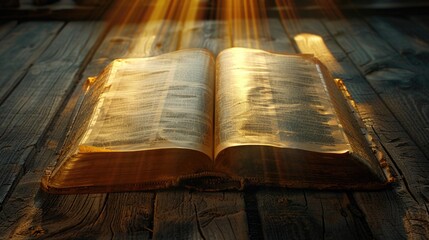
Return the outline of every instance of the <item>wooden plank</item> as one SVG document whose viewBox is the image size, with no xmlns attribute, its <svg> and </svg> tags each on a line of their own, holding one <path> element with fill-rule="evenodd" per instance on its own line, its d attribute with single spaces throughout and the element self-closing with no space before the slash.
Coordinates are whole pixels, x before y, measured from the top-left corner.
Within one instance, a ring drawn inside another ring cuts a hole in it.
<svg viewBox="0 0 429 240">
<path fill-rule="evenodd" d="M 128 238 L 149 239 L 151 235 L 153 212 L 153 200 L 155 195 L 151 193 L 124 193 L 58 196 L 45 194 L 39 191 L 40 179 L 45 168 L 58 157 L 58 149 L 66 132 L 70 117 L 78 98 L 82 93 L 81 88 L 78 86 L 49 133 L 47 137 L 47 141 L 36 156 L 34 166 L 30 167 L 30 172 L 23 177 L 16 189 L 0 214 L 0 230 L 4 237 L 19 238 L 35 237 L 35 233 L 38 237 L 55 238 L 90 238 L 98 236 L 113 238 Z M 134 41 L 138 25 L 130 24 L 123 26 L 115 26 L 110 31 L 83 73 L 82 84 L 87 76 L 93 76 L 99 73 L 112 59 L 123 57 L 127 55 L 130 47 Z"/>
<path fill-rule="evenodd" d="M 425 154 L 428 159 L 429 155 L 429 116 L 426 107 L 429 100 L 429 70 L 427 67 L 429 63 L 429 32 L 410 21 L 402 18 L 373 17 L 367 19 L 367 22 L 393 49 L 405 62 L 404 66 L 392 67 L 384 66 L 390 74 L 384 74 L 382 77 L 378 74 L 367 76 L 376 90 L 383 89 L 382 95 L 388 105 L 394 107 L 394 113 Z M 398 108 L 397 106 L 404 106 L 404 108 Z M 396 54 L 390 56 L 394 58 Z M 385 69 L 379 69 L 380 72 Z M 393 95 L 388 93 L 394 92 Z"/>
<path fill-rule="evenodd" d="M 409 67 L 413 67 L 413 70 L 419 73 L 425 73 L 425 76 L 429 71 L 426 66 L 429 62 L 428 53 L 429 55 L 429 31 L 417 23 L 406 18 L 392 17 L 373 17 L 375 16 L 365 18 L 367 24 L 375 30 L 380 37 L 384 40 L 401 56 L 409 63 Z M 421 83 L 425 86 L 429 86 L 428 81 Z"/>
<path fill-rule="evenodd" d="M 11 209 L 3 210 L 11 215 L 17 215 L 9 210 L 16 211 L 22 214 L 18 220 L 19 224 L 13 229 L 5 229 L 13 231 L 7 235 L 4 231 L 2 236 L 14 239 L 41 238 L 56 239 L 91 239 L 100 237 L 113 239 L 120 238 L 124 238 L 149 239 L 150 233 L 148 229 L 152 215 L 152 208 L 146 208 L 152 205 L 153 200 L 150 194 L 140 193 L 128 194 L 124 193 L 80 195 L 64 195 L 37 197 L 42 198 L 49 198 L 49 201 L 44 201 L 30 212 L 26 209 L 18 208 L 14 210 Z M 38 187 L 33 185 L 36 182 L 32 182 L 28 187 L 33 188 Z"/>
<path fill-rule="evenodd" d="M 347 33 L 337 37 L 337 41 L 345 50 L 350 52 L 349 56 L 364 75 L 374 89 L 378 93 L 397 119 L 420 148 L 427 158 L 429 157 L 429 118 L 427 115 L 425 104 L 429 98 L 429 76 L 426 64 L 429 63 L 424 56 L 420 58 L 415 54 L 407 54 L 407 52 L 419 52 L 424 55 L 424 33 L 417 35 L 407 37 L 407 34 L 421 30 L 415 29 L 414 31 L 410 25 L 407 32 L 389 26 L 386 22 L 378 21 L 373 17 L 374 25 L 378 33 L 373 32 L 363 21 L 356 20 L 349 22 L 348 26 L 341 25 L 337 22 L 328 22 L 327 25 L 334 35 L 340 32 Z M 390 47 L 388 43 L 400 48 L 396 50 Z M 381 38 L 378 34 L 382 34 Z M 387 43 L 382 39 L 386 39 Z"/>
<path fill-rule="evenodd" d="M 353 53 L 357 54 L 361 53 L 349 50 L 345 51 L 337 42 L 339 37 L 344 37 L 348 34 L 344 32 L 331 35 L 318 20 L 301 20 L 297 26 L 288 25 L 286 29 L 295 40 L 302 52 L 313 53 L 325 63 L 335 77 L 339 77 L 343 79 L 356 102 L 361 116 L 365 122 L 374 132 L 379 139 L 390 161 L 391 168 L 395 168 L 399 173 L 414 174 L 426 171 L 424 155 L 414 143 L 374 90 L 363 77 L 352 61 L 347 56 Z M 399 176 L 398 185 L 395 189 L 379 192 L 355 193 L 350 201 L 355 201 L 364 214 L 372 234 L 375 238 L 400 239 L 413 236 L 413 232 L 418 232 L 419 228 L 426 229 L 425 222 L 406 229 L 406 223 L 414 213 L 426 214 L 425 206 L 414 200 L 416 196 L 421 196 L 421 189 L 419 189 L 419 183 L 407 181 Z M 403 214 L 388 218 L 382 210 L 392 205 L 400 206 L 398 212 Z M 377 202 L 364 201 L 369 196 L 383 200 Z M 372 207 L 374 211 L 366 211 Z M 399 163 L 401 168 L 396 168 Z M 304 33 L 313 35 L 302 35 Z"/>
<path fill-rule="evenodd" d="M 422 156 L 413 162 L 406 162 L 407 167 L 403 166 L 398 166 L 408 183 L 425 197 L 429 197 L 429 191 L 425 189 L 429 182 L 429 164 L 428 160 L 429 152 L 429 126 L 424 103 L 428 101 L 429 97 L 427 85 L 425 76 L 420 75 L 422 70 L 419 71 L 418 65 L 411 66 L 407 58 L 400 55 L 362 21 L 353 20 L 347 25 L 334 21 L 327 21 L 326 26 L 331 33 L 336 36 L 337 41 L 346 52 L 356 66 L 400 123 L 411 138 L 410 141 L 415 142 L 424 156 L 421 153 L 413 156 Z M 397 161 L 397 165 L 402 164 Z"/>
<path fill-rule="evenodd" d="M 365 221 L 356 206 L 350 202 L 346 194 L 340 194 L 333 192 L 322 192 L 291 190 L 285 190 L 283 191 L 262 191 L 258 194 L 265 196 L 258 198 L 258 205 L 259 209 L 264 212 L 261 215 L 265 239 L 372 239 L 371 233 L 367 228 Z"/>
<path fill-rule="evenodd" d="M 403 186 L 399 186 L 393 191 L 374 192 L 362 193 L 355 193 L 354 198 L 357 204 L 364 215 L 371 229 L 375 239 L 424 239 L 428 234 L 428 223 L 427 210 L 421 200 L 418 202 L 410 197 L 408 192 Z"/>
<path fill-rule="evenodd" d="M 2 73 L 0 76 L 0 105 L 8 95 L 27 73 L 29 68 L 40 55 L 44 52 L 63 25 L 65 23 L 59 22 L 26 22 L 15 27 L 11 33 L 4 37 L 0 42 L 1 47 L 0 50 L 0 72 Z"/>
<path fill-rule="evenodd" d="M 308 206 L 304 191 L 268 191 L 264 190 L 257 193 L 258 205 L 265 239 L 321 239 L 323 235 L 323 230 L 322 214 L 319 203 L 314 206 Z M 313 209 L 318 207 L 320 209 Z"/>
<path fill-rule="evenodd" d="M 0 213 L 0 238 L 13 238 L 40 237 L 52 232 L 58 232 L 60 228 L 52 224 L 52 220 L 64 224 L 66 229 L 70 227 L 63 222 L 65 221 L 73 226 L 70 222 L 69 217 L 62 218 L 49 216 L 48 211 L 51 206 L 55 206 L 57 213 L 53 216 L 67 216 L 71 211 L 74 215 L 77 215 L 73 212 L 87 210 L 80 207 L 79 201 L 84 202 L 83 206 L 91 206 L 91 209 L 96 209 L 95 213 L 85 214 L 82 216 L 93 216 L 100 212 L 102 208 L 100 206 L 106 199 L 106 195 L 100 195 L 88 197 L 88 195 L 82 196 L 64 196 L 60 199 L 53 195 L 48 195 L 40 191 L 40 180 L 46 167 L 50 165 L 51 161 L 58 158 L 58 150 L 59 146 L 68 126 L 70 117 L 78 98 L 81 93 L 80 89 L 73 94 L 71 99 L 61 112 L 58 119 L 54 123 L 52 128 L 47 135 L 47 140 L 40 149 L 35 158 L 34 165 L 29 167 L 29 171 L 22 178 L 19 182 Z M 49 219 L 49 227 L 43 227 L 46 218 Z M 80 217 L 75 217 L 76 223 L 84 220 Z M 64 209 L 60 209 L 60 205 L 67 205 L 68 203 L 69 207 Z M 48 205 L 48 209 L 43 208 Z M 74 201 L 78 204 L 73 205 Z"/>
<path fill-rule="evenodd" d="M 248 237 L 245 207 L 242 194 L 237 192 L 233 193 L 229 192 L 211 193 L 181 191 L 171 191 L 159 192 L 156 197 L 155 204 L 154 227 L 154 238 L 159 239 L 172 239 L 176 238 L 191 239 L 247 239 Z"/>
<path fill-rule="evenodd" d="M 42 138 L 64 100 L 74 82 L 80 73 L 80 67 L 87 59 L 88 54 L 93 48 L 101 31 L 100 23 L 90 23 L 74 22 L 68 24 L 33 66 L 29 70 L 19 85 L 0 107 L 0 117 L 3 121 L 0 126 L 0 161 L 1 169 L 0 176 L 8 176 L 2 179 L 0 197 L 0 207 L 4 202 L 9 192 L 13 189 L 19 178 L 31 164 L 31 159 L 33 152 L 41 146 Z M 9 174 L 3 166 L 16 169 L 17 173 Z"/>
</svg>

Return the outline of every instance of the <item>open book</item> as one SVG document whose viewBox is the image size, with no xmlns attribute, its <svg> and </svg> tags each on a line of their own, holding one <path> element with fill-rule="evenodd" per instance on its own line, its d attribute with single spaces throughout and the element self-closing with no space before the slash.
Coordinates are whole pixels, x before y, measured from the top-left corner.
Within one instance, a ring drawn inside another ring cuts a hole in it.
<svg viewBox="0 0 429 240">
<path fill-rule="evenodd" d="M 238 189 L 251 186 L 277 186 L 301 188 L 334 189 L 374 189 L 382 187 L 391 180 L 385 163 L 376 150 L 361 121 L 357 118 L 351 103 L 344 94 L 344 87 L 339 86 L 320 62 L 312 56 L 275 54 L 260 50 L 240 48 L 231 48 L 221 52 L 215 60 L 209 51 L 198 49 L 182 50 L 154 57 L 115 60 L 97 77 L 91 80 L 77 110 L 60 158 L 54 169 L 48 170 L 42 180 L 42 188 L 49 192 L 57 193 L 108 192 L 166 188 L 172 186 L 188 186 L 205 190 Z"/>
</svg>

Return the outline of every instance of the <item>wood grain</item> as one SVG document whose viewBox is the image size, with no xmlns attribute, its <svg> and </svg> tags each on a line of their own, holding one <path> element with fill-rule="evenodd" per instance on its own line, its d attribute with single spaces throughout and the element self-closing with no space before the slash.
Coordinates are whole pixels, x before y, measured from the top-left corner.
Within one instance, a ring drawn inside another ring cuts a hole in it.
<svg viewBox="0 0 429 240">
<path fill-rule="evenodd" d="M 411 20 L 407 18 L 393 17 L 380 17 L 375 16 L 371 17 L 368 17 L 364 19 L 367 24 L 402 57 L 409 63 L 409 67 L 413 67 L 413 71 L 427 73 L 429 70 L 424 66 L 429 63 L 428 55 L 429 49 L 429 32 L 417 22 Z"/>
<path fill-rule="evenodd" d="M 1 206 L 10 192 L 15 186 L 20 177 L 32 163 L 32 156 L 39 147 L 48 128 L 79 74 L 80 67 L 96 42 L 100 32 L 100 23 L 87 24 L 76 22 L 67 25 L 54 40 L 50 46 L 39 58 L 37 63 L 33 64 L 19 85 L 0 107 L 0 117 L 3 121 L 0 126 L 0 159 L 2 182 L 1 181 L 0 204 Z M 82 41 L 74 41 L 75 37 Z"/>
<path fill-rule="evenodd" d="M 246 215 L 242 193 L 235 192 L 219 193 L 211 193 L 191 192 L 180 190 L 178 191 L 167 191 L 157 193 L 155 204 L 154 227 L 154 238 L 159 239 L 248 239 Z"/>
<path fill-rule="evenodd" d="M 35 61 L 46 49 L 64 24 L 63 22 L 45 22 L 41 23 L 35 22 L 28 22 L 17 25 L 13 30 L 13 31 L 3 38 L 0 42 L 1 47 L 0 50 L 0 73 L 0 105 L 8 95 L 19 83 L 26 74 L 29 68 Z M 5 25 L 5 33 L 8 31 Z"/>
<path fill-rule="evenodd" d="M 333 192 L 319 192 L 300 190 L 265 191 L 259 193 L 262 197 L 258 197 L 258 207 L 261 213 L 261 218 L 264 230 L 264 238 L 269 239 L 372 239 L 372 234 L 368 229 L 363 215 L 354 204 L 350 202 L 346 194 L 341 194 Z"/>
<path fill-rule="evenodd" d="M 420 151 L 414 154 L 410 154 L 410 151 L 406 151 L 407 155 L 412 156 L 415 161 L 407 161 L 403 163 L 396 161 L 400 171 L 409 183 L 426 197 L 429 193 L 425 188 L 421 188 L 429 183 L 426 179 L 429 173 L 429 164 L 426 153 L 429 140 L 425 133 L 427 121 L 424 116 L 426 111 L 425 104 L 429 96 L 420 82 L 425 81 L 425 76 L 417 77 L 424 70 L 419 71 L 416 66 L 411 66 L 407 58 L 401 55 L 393 49 L 376 33 L 371 30 L 363 21 L 354 20 L 349 22 L 347 26 L 333 21 L 326 22 L 326 26 L 336 38 L 336 40 L 345 51 L 349 52 L 350 58 L 359 70 L 366 78 L 374 90 L 380 97 L 405 131 L 410 137 L 409 145 L 417 145 Z M 407 144 L 402 144 L 397 147 L 402 147 L 407 148 Z M 394 160 L 401 160 L 399 157 Z M 412 43 L 408 45 L 412 48 Z M 398 131 L 398 128 L 392 130 Z"/>
<path fill-rule="evenodd" d="M 346 26 L 334 21 L 327 22 L 328 27 L 334 35 L 344 33 L 336 38 L 340 45 L 349 52 L 349 56 L 382 99 L 427 158 L 429 157 L 429 113 L 427 108 L 429 96 L 429 72 L 426 66 L 429 62 L 425 59 L 428 52 L 428 37 L 424 30 L 413 26 L 411 22 L 396 20 L 394 28 L 390 23 L 379 18 L 370 18 L 368 22 L 378 31 L 374 32 L 364 21 L 353 20 Z"/>
<path fill-rule="evenodd" d="M 355 199 L 360 203 L 368 203 L 362 209 L 373 209 L 378 211 L 369 212 L 367 217 L 369 222 L 387 234 L 397 233 L 401 218 L 403 222 L 402 227 L 409 238 L 416 238 L 429 234 L 428 195 L 427 184 L 428 186 L 429 162 L 427 156 L 427 148 L 422 147 L 427 144 L 423 142 L 426 136 L 421 136 L 423 124 L 419 116 L 421 112 L 415 110 L 424 108 L 416 107 L 421 99 L 425 100 L 426 93 L 420 92 L 422 88 L 415 85 L 421 80 L 417 77 L 420 73 L 411 66 L 407 59 L 400 55 L 384 40 L 367 26 L 363 21 L 353 20 L 346 25 L 333 21 L 326 22 L 326 26 L 335 37 L 340 46 L 346 51 L 355 65 L 364 76 L 394 116 L 399 122 L 400 126 L 394 128 L 378 123 L 384 128 L 375 129 L 375 131 L 392 160 L 401 180 L 400 186 L 396 188 L 396 195 L 389 194 L 375 196 L 386 199 L 383 203 L 388 206 L 375 208 L 373 201 L 364 202 L 366 198 L 361 195 Z M 382 214 L 391 204 L 401 206 L 397 216 L 393 218 L 377 217 L 372 214 Z M 385 224 L 379 228 L 379 221 L 390 222 L 389 226 Z M 393 119 L 386 122 L 396 122 Z M 404 113 L 409 114 L 407 117 Z"/>
<path fill-rule="evenodd" d="M 379 75 L 368 77 L 376 89 L 383 89 L 384 92 L 393 92 L 392 101 L 391 106 L 404 106 L 405 109 L 395 109 L 394 113 L 413 138 L 413 139 L 425 154 L 427 159 L 429 156 L 429 107 L 429 71 L 428 67 L 429 61 L 429 32 L 419 26 L 413 22 L 402 18 L 373 17 L 367 19 L 367 23 L 375 30 L 380 37 L 388 43 L 393 49 L 405 62 L 404 66 L 383 71 L 382 82 Z"/>
</svg>

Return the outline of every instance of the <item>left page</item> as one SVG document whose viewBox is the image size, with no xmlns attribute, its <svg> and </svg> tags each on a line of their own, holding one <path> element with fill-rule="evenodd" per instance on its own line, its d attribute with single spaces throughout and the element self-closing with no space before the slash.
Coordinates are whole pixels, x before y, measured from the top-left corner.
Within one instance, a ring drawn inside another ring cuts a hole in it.
<svg viewBox="0 0 429 240">
<path fill-rule="evenodd" d="M 211 157 L 212 151 L 213 82 L 213 66 L 212 59 L 208 52 L 201 50 L 186 50 L 163 55 L 153 58 L 136 58 L 116 60 L 105 86 L 106 91 L 101 94 L 84 135 L 80 142 L 81 150 L 93 151 L 92 147 L 101 148 L 116 151 L 133 151 L 153 149 L 178 147 L 200 151 Z"/>
<path fill-rule="evenodd" d="M 42 186 L 46 191 L 56 193 L 72 193 L 122 191 L 168 187 L 180 177 L 211 170 L 213 165 L 213 133 L 214 59 L 209 51 L 197 49 L 189 49 L 147 58 L 118 59 L 114 61 L 96 78 L 88 89 L 75 118 L 61 157 L 54 170 L 46 175 L 42 181 Z"/>
</svg>

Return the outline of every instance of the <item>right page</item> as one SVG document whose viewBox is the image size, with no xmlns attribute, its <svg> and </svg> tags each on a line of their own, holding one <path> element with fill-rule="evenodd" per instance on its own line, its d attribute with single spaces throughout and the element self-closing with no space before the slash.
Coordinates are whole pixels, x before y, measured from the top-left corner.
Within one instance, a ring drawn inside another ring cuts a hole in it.
<svg viewBox="0 0 429 240">
<path fill-rule="evenodd" d="M 372 153 L 365 136 L 361 133 L 362 127 L 355 118 L 348 104 L 332 78 L 321 63 L 311 56 L 275 54 L 260 50 L 240 48 L 231 48 L 220 53 L 217 59 L 217 70 L 215 120 L 215 153 L 217 168 L 233 176 L 250 180 L 257 184 L 265 184 L 322 188 L 334 188 L 345 185 L 358 188 L 369 182 L 374 186 L 382 185 L 386 180 L 379 166 L 378 161 Z"/>
</svg>

